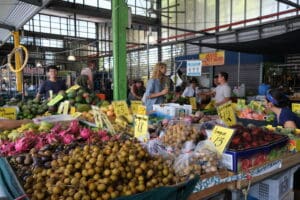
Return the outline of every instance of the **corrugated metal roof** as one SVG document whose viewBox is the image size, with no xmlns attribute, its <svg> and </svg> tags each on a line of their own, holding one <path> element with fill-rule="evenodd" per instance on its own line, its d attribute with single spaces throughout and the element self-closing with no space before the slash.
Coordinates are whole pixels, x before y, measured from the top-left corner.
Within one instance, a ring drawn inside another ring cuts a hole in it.
<svg viewBox="0 0 300 200">
<path fill-rule="evenodd" d="M 12 27 L 17 30 L 19 29 L 36 14 L 48 3 L 51 1 L 49 0 L 42 0 L 42 6 L 40 7 L 33 4 L 23 2 L 22 0 L 1 0 L 0 3 L 0 24 L 7 25 Z M 11 30 L 1 27 L 0 30 L 0 45 L 6 42 L 6 41 L 10 36 L 10 32 Z M 27 1 L 25 2 L 29 2 L 31 1 Z"/>
</svg>

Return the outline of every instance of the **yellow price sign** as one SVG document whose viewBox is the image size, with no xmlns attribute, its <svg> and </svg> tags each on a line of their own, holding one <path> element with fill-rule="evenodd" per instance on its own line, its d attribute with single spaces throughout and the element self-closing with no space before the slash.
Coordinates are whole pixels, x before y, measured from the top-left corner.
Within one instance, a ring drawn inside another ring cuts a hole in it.
<svg viewBox="0 0 300 200">
<path fill-rule="evenodd" d="M 76 114 L 76 108 L 73 106 L 71 106 L 70 110 L 70 114 L 73 115 L 75 112 Z"/>
<path fill-rule="evenodd" d="M 147 110 L 146 112 L 146 106 L 140 105 L 139 104 L 137 114 L 142 115 L 146 115 Z"/>
<path fill-rule="evenodd" d="M 296 113 L 300 113 L 300 104 L 298 103 L 292 103 L 292 112 Z"/>
<path fill-rule="evenodd" d="M 64 101 L 63 114 L 67 115 L 69 111 L 70 103 L 69 101 Z"/>
<path fill-rule="evenodd" d="M 197 108 L 197 106 L 196 97 L 190 97 L 189 99 L 190 105 L 191 105 L 193 110 L 196 110 Z"/>
<path fill-rule="evenodd" d="M 236 118 L 235 113 L 232 107 L 231 102 L 227 102 L 227 103 L 221 105 L 217 107 L 217 111 L 219 116 L 224 122 L 227 126 L 231 126 L 236 124 Z"/>
<path fill-rule="evenodd" d="M 11 119 L 16 119 L 17 117 L 17 109 L 14 107 L 1 107 L 0 110 L 0 118 Z"/>
<path fill-rule="evenodd" d="M 57 95 L 56 97 L 50 100 L 47 104 L 49 106 L 53 106 L 63 99 L 64 97 L 61 95 Z"/>
<path fill-rule="evenodd" d="M 138 106 L 141 105 L 142 105 L 142 101 L 131 101 L 131 108 L 132 114 L 138 114 Z"/>
<path fill-rule="evenodd" d="M 127 116 L 129 115 L 129 111 L 128 106 L 126 102 L 127 101 L 113 101 L 112 103 L 114 110 L 115 113 L 117 117 L 122 115 Z"/>
<path fill-rule="evenodd" d="M 134 121 L 134 136 L 139 139 L 143 141 L 145 141 L 149 138 L 147 138 L 148 130 L 148 116 L 146 115 L 136 115 Z"/>
<path fill-rule="evenodd" d="M 66 90 L 66 93 L 68 93 L 72 90 L 76 90 L 80 88 L 80 86 L 76 84 L 72 86 Z"/>
<path fill-rule="evenodd" d="M 219 153 L 222 154 L 226 148 L 230 141 L 233 135 L 235 130 L 233 129 L 227 128 L 220 126 L 216 125 L 213 130 L 210 139 L 214 144 Z"/>
</svg>

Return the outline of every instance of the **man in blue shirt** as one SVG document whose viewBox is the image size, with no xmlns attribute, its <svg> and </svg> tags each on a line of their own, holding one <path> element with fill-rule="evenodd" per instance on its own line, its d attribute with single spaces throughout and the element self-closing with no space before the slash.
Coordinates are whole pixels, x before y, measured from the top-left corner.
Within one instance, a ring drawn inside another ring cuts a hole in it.
<svg viewBox="0 0 300 200">
<path fill-rule="evenodd" d="M 57 79 L 58 69 L 56 66 L 52 65 L 48 67 L 48 73 L 49 79 L 43 82 L 43 83 L 39 89 L 38 93 L 36 97 L 38 99 L 40 99 L 41 95 L 44 95 L 46 99 L 50 97 L 50 92 L 51 90 L 53 94 L 57 94 L 60 90 L 66 90 L 67 88 L 65 82 L 65 81 Z"/>
</svg>

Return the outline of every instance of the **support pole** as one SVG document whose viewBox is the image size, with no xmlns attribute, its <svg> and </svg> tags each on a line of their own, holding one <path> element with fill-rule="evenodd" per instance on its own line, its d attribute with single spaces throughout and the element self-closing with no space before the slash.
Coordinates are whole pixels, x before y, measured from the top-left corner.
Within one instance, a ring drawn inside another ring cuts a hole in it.
<svg viewBox="0 0 300 200">
<path fill-rule="evenodd" d="M 113 100 L 127 100 L 127 74 L 126 51 L 126 28 L 128 25 L 128 7 L 124 0 L 112 0 L 112 22 L 113 28 L 112 26 L 113 32 L 113 70 L 114 74 L 113 79 Z"/>
<path fill-rule="evenodd" d="M 17 91 L 22 93 L 23 89 L 22 71 L 16 73 L 16 87 Z M 16 51 L 15 54 L 15 69 L 18 70 L 21 68 L 21 60 L 20 56 L 21 56 L 19 51 Z M 19 31 L 14 31 L 13 34 L 14 42 L 14 46 L 15 48 L 19 46 L 20 44 L 20 40 Z"/>
</svg>

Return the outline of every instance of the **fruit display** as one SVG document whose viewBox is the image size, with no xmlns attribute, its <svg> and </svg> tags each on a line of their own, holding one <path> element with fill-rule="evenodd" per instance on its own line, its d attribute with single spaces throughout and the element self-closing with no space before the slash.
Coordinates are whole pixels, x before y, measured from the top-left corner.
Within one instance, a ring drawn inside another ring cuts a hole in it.
<svg viewBox="0 0 300 200">
<path fill-rule="evenodd" d="M 110 137 L 106 131 L 102 130 L 93 130 L 80 126 L 78 121 L 75 120 L 68 124 L 58 123 L 53 126 L 49 132 L 39 132 L 37 133 L 31 130 L 23 132 L 22 135 L 13 141 L 9 140 L 0 140 L 0 156 L 6 156 L 15 155 L 30 151 L 33 148 L 38 149 L 38 150 L 45 146 L 49 144 L 64 144 L 66 145 L 76 141 L 80 141 L 81 140 L 91 142 L 100 140 L 102 141 L 106 141 L 110 139 Z"/>
<path fill-rule="evenodd" d="M 22 101 L 16 104 L 19 108 L 19 112 L 17 116 L 18 119 L 32 119 L 36 117 L 36 116 L 40 116 L 44 114 L 44 113 L 48 111 L 47 101 L 41 101 L 34 99 L 35 100 Z"/>
<path fill-rule="evenodd" d="M 117 197 L 130 195 L 146 191 L 158 186 L 169 185 L 176 183 L 174 171 L 164 163 L 163 159 L 158 157 L 151 157 L 141 145 L 135 141 L 128 140 L 124 141 L 110 141 L 101 146 L 97 145 L 84 145 L 83 147 L 77 146 L 66 154 L 62 153 L 58 154 L 57 158 L 52 160 L 50 164 L 50 168 L 43 166 L 34 168 L 31 175 L 27 176 L 23 185 L 26 192 L 31 200 L 40 199 L 101 199 L 105 200 L 117 198 Z"/>
<path fill-rule="evenodd" d="M 246 127 L 239 125 L 235 125 L 235 126 L 230 127 L 235 129 L 235 131 L 234 136 L 233 136 L 229 145 L 229 149 L 236 150 L 243 150 L 260 147 L 276 142 L 284 138 L 285 138 L 285 136 L 277 134 L 271 131 L 263 129 L 263 128 L 252 126 L 254 127 Z"/>
<path fill-rule="evenodd" d="M 14 141 L 19 138 L 23 136 L 24 133 L 30 131 L 36 134 L 41 133 L 48 133 L 54 125 L 54 124 L 44 121 L 39 124 L 31 123 L 24 124 L 19 127 L 19 128 L 11 130 L 4 130 L 0 135 L 0 140 L 7 140 Z"/>
<path fill-rule="evenodd" d="M 173 125 L 169 125 L 166 130 L 165 134 L 161 137 L 162 142 L 166 145 L 170 146 L 175 149 L 181 149 L 183 145 L 186 141 L 193 141 L 196 145 L 198 141 L 203 140 L 205 139 L 206 135 L 206 134 L 203 130 L 199 130 L 195 127 L 190 125 L 186 125 L 183 121 Z"/>
</svg>

